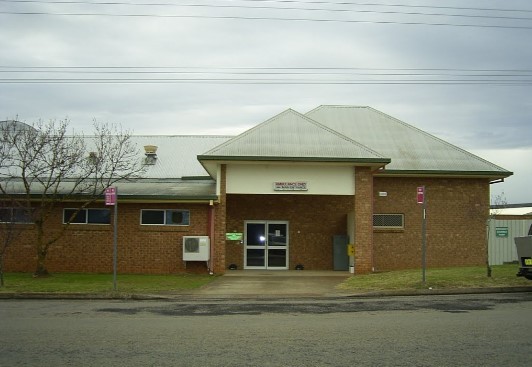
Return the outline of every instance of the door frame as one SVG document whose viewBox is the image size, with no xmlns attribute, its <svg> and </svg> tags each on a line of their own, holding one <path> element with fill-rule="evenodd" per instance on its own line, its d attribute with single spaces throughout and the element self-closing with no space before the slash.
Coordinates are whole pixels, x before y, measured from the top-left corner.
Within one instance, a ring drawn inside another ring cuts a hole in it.
<svg viewBox="0 0 532 367">
<path fill-rule="evenodd" d="M 277 220 L 245 220 L 244 223 L 244 228 L 243 265 L 243 270 L 289 270 L 289 250 L 290 246 L 289 225 L 289 221 Z M 267 234 L 269 224 L 282 224 L 286 225 L 286 246 L 269 246 L 267 242 L 264 247 L 254 246 L 249 247 L 251 249 L 264 249 L 264 266 L 247 266 L 247 251 L 248 247 L 247 243 L 247 225 L 252 223 L 259 224 L 264 224 L 265 226 L 266 242 L 268 237 Z M 286 253 L 285 266 L 283 267 L 268 267 L 268 249 L 284 249 Z"/>
</svg>

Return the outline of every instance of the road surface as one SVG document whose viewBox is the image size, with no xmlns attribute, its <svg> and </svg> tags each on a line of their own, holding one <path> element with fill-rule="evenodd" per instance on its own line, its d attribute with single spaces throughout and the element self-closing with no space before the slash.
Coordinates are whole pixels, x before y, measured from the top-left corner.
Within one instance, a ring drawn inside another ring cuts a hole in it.
<svg viewBox="0 0 532 367">
<path fill-rule="evenodd" d="M 46 300 L 0 300 L 0 366 L 288 366 L 506 366 L 529 365 L 532 354 L 532 293 L 514 294 L 404 297 L 365 299 L 342 298 L 334 299 L 136 301 Z"/>
</svg>

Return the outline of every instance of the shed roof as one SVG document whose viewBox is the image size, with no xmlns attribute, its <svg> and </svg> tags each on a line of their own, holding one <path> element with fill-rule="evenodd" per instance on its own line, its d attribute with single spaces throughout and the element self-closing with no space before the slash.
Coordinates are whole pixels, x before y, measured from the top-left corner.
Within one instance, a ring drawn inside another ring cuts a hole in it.
<svg viewBox="0 0 532 367">
<path fill-rule="evenodd" d="M 532 215 L 532 207 L 520 207 L 518 208 L 495 208 L 490 209 L 490 215 L 505 216 L 503 215 L 519 216 Z"/>
<path fill-rule="evenodd" d="M 123 199 L 143 201 L 155 200 L 186 201 L 206 201 L 216 199 L 216 184 L 214 180 L 209 177 L 202 178 L 198 178 L 192 179 L 166 178 L 159 179 L 149 178 L 139 178 L 116 182 L 114 185 L 117 189 L 119 198 Z M 10 183 L 10 193 L 13 195 L 25 195 L 25 188 L 21 180 L 12 180 Z M 61 183 L 59 192 L 66 192 L 71 191 L 73 187 L 73 182 L 66 180 Z M 39 198 L 42 193 L 42 186 L 34 185 L 36 187 L 31 190 L 34 197 Z M 82 192 L 78 196 L 83 197 Z"/>
</svg>

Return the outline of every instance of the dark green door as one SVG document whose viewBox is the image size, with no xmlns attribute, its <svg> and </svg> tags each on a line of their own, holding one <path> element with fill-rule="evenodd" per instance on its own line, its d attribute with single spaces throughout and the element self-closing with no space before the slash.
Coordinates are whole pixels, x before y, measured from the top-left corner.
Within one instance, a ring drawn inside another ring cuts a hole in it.
<svg viewBox="0 0 532 367">
<path fill-rule="evenodd" d="M 335 271 L 345 271 L 349 270 L 349 257 L 347 253 L 348 235 L 334 235 L 333 238 L 333 267 Z"/>
</svg>

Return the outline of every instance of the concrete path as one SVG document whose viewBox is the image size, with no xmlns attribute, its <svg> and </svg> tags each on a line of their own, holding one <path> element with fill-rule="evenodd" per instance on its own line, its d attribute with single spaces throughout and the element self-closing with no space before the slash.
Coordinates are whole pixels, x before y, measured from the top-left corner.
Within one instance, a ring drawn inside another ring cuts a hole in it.
<svg viewBox="0 0 532 367">
<path fill-rule="evenodd" d="M 234 271 L 229 271 L 212 282 L 193 293 L 199 296 L 225 297 L 229 298 L 240 297 L 285 297 L 295 296 L 302 297 L 306 296 L 311 297 L 338 296 L 346 294 L 334 287 L 341 283 L 351 275 L 347 272 L 329 271 L 275 271 L 253 270 L 236 270 Z"/>
</svg>

